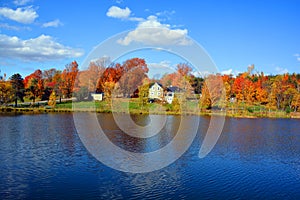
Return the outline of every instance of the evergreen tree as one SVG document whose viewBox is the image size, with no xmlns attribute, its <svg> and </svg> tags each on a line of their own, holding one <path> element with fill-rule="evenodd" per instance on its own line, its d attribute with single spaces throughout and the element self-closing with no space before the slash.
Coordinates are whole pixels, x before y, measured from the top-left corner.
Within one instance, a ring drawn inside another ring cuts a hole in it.
<svg viewBox="0 0 300 200">
<path fill-rule="evenodd" d="M 22 102 L 24 102 L 24 84 L 23 79 L 21 75 L 17 73 L 17 74 L 12 75 L 10 78 L 11 83 L 14 94 L 14 98 L 13 98 L 15 102 L 15 107 L 17 107 L 17 101 L 20 100 Z"/>
</svg>

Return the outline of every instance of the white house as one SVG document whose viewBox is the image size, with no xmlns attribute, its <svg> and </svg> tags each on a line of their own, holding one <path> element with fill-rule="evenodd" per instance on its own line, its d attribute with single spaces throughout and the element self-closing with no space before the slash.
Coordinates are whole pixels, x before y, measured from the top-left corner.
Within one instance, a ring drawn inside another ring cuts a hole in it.
<svg viewBox="0 0 300 200">
<path fill-rule="evenodd" d="M 157 99 L 162 100 L 164 95 L 164 91 L 163 86 L 159 83 L 155 82 L 155 83 L 150 84 L 149 91 L 149 99 Z"/>
<path fill-rule="evenodd" d="M 175 86 L 171 86 L 167 88 L 165 95 L 165 101 L 167 101 L 167 103 L 171 104 L 174 98 L 175 94 L 177 94 L 183 91 L 179 88 Z"/>
<path fill-rule="evenodd" d="M 104 93 L 92 93 L 91 96 L 92 96 L 94 101 L 102 101 L 103 99 Z"/>
</svg>

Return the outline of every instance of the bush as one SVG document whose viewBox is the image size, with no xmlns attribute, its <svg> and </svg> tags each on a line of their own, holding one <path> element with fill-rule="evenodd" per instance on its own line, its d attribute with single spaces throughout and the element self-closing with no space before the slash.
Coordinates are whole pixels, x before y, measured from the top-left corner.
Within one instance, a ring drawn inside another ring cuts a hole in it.
<svg viewBox="0 0 300 200">
<path fill-rule="evenodd" d="M 291 112 L 292 111 L 290 107 L 287 107 L 285 111 L 287 114 L 290 114 Z"/>
<path fill-rule="evenodd" d="M 254 112 L 253 108 L 249 107 L 247 108 L 248 112 L 253 113 Z"/>
<path fill-rule="evenodd" d="M 179 112 L 181 110 L 181 106 L 178 98 L 176 96 L 173 98 L 172 105 L 172 111 Z"/>
</svg>

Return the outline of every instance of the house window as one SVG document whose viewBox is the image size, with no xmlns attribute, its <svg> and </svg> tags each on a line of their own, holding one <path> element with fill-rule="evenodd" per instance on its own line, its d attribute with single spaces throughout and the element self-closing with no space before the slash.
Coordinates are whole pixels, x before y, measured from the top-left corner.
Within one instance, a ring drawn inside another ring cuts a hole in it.
<svg viewBox="0 0 300 200">
<path fill-rule="evenodd" d="M 151 92 L 151 95 L 154 95 L 154 92 Z"/>
<path fill-rule="evenodd" d="M 160 87 L 158 87 L 157 90 L 160 91 Z"/>
<path fill-rule="evenodd" d="M 161 92 L 158 92 L 158 95 L 161 95 Z"/>
</svg>

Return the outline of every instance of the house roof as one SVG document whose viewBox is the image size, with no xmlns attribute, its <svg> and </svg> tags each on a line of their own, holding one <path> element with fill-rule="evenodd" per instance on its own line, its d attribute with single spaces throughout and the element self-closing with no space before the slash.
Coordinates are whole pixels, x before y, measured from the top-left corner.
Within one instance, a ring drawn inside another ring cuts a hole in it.
<svg viewBox="0 0 300 200">
<path fill-rule="evenodd" d="M 168 87 L 167 90 L 169 92 L 181 92 L 182 90 L 182 89 L 176 86 L 170 86 L 172 87 Z"/>
<path fill-rule="evenodd" d="M 153 82 L 155 83 L 151 83 L 149 86 L 150 88 L 156 83 L 161 87 L 163 88 L 163 85 L 162 84 L 158 82 Z"/>
</svg>

